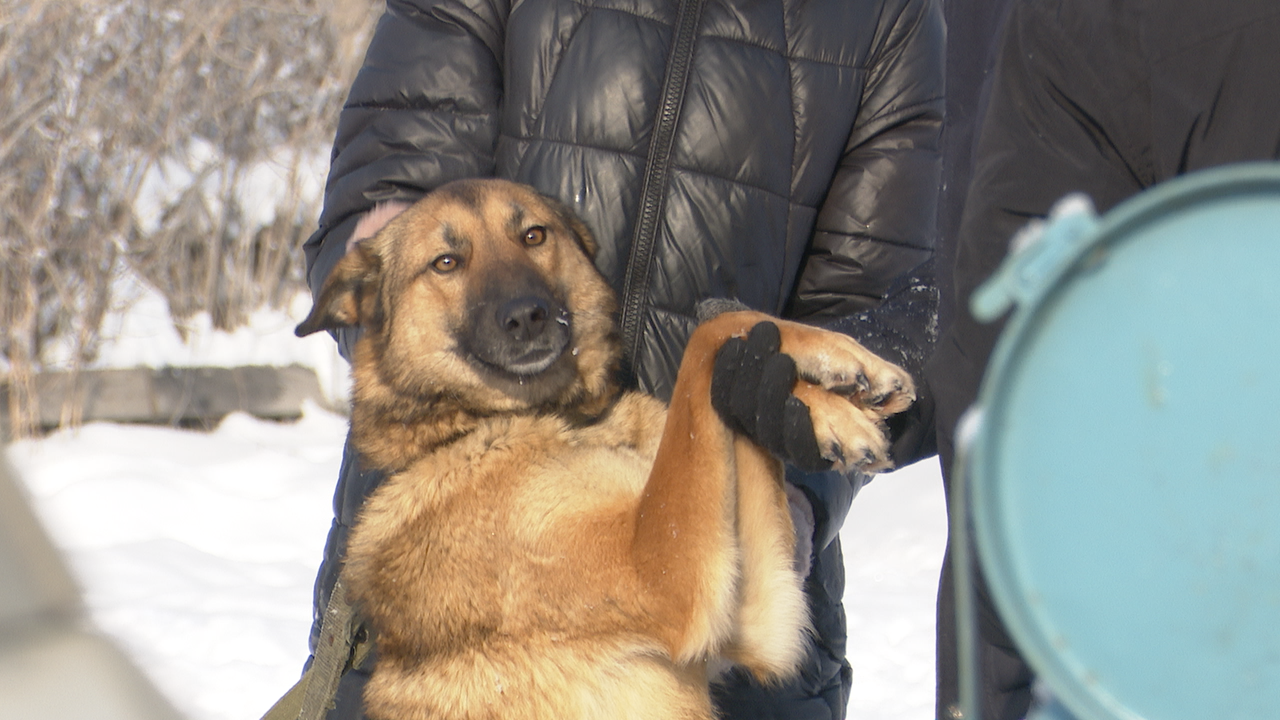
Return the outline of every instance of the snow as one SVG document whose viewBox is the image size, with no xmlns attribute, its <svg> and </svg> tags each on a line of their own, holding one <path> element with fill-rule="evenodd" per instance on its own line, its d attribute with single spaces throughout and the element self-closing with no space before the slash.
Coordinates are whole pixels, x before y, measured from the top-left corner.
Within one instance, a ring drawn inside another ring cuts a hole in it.
<svg viewBox="0 0 1280 720">
<path fill-rule="evenodd" d="M 25 483 L 39 513 L 82 586 L 92 621 L 113 638 L 191 720 L 255 719 L 296 680 L 307 651 L 312 586 L 331 516 L 331 496 L 339 465 L 347 419 L 311 405 L 297 423 L 279 424 L 235 414 L 210 432 L 99 423 L 9 445 L 6 456 Z M 945 514 L 937 463 L 928 461 L 873 480 L 857 498 L 842 533 L 848 575 L 845 599 L 854 682 L 848 717 L 859 720 L 921 720 L 932 716 L 934 597 L 945 537 Z M 297 340 L 290 331 L 308 308 L 304 297 L 284 312 L 260 311 L 247 329 L 231 334 L 212 331 L 206 319 L 193 322 L 185 345 L 177 337 L 160 300 L 142 289 L 118 311 L 100 366 L 297 363 L 317 368 L 335 398 L 344 396 L 343 369 L 326 337 Z"/>
</svg>

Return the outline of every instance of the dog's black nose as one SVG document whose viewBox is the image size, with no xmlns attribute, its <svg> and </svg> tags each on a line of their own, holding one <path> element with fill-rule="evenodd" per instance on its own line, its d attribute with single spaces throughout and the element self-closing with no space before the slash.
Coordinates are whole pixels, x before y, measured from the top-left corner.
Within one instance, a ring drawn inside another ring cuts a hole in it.
<svg viewBox="0 0 1280 720">
<path fill-rule="evenodd" d="M 547 302 L 538 297 L 526 296 L 510 300 L 500 306 L 497 312 L 498 325 L 516 341 L 527 342 L 543 334 L 550 316 L 550 309 Z"/>
</svg>

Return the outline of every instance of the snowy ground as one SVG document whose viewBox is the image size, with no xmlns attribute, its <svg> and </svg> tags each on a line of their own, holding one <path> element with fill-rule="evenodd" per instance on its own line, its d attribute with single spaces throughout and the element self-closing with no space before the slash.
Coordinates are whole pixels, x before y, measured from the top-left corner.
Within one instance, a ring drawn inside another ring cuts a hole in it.
<svg viewBox="0 0 1280 720">
<path fill-rule="evenodd" d="M 345 418 L 313 406 L 297 424 L 275 424 L 233 414 L 212 432 L 97 424 L 8 447 L 8 459 L 28 487 L 39 512 L 83 586 L 92 619 L 115 639 L 191 720 L 243 720 L 257 718 L 297 677 L 306 654 L 312 585 L 330 518 L 330 501 L 346 425 Z M 849 708 L 850 720 L 924 720 L 932 716 L 934 595 L 945 537 L 945 520 L 938 466 L 932 460 L 875 480 L 858 496 L 842 534 L 848 572 L 846 596 L 854 686 Z M 103 354 L 110 365 L 301 363 L 318 368 L 324 386 L 339 398 L 344 390 L 329 342 L 305 344 L 288 332 L 306 303 L 287 314 L 261 313 L 247 330 L 232 338 L 196 326 L 190 346 L 179 343 L 153 298 L 141 296 L 115 329 L 118 337 Z"/>
</svg>

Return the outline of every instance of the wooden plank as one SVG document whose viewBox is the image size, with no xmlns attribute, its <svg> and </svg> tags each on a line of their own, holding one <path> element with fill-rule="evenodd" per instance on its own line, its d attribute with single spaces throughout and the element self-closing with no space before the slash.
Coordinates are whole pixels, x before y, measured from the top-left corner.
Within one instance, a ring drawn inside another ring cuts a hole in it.
<svg viewBox="0 0 1280 720">
<path fill-rule="evenodd" d="M 264 419 L 284 420 L 300 418 L 303 401 L 309 399 L 323 406 L 326 402 L 314 371 L 301 366 L 274 367 L 264 366 L 244 366 L 231 368 L 211 367 L 150 369 L 146 368 L 81 371 L 77 377 L 65 372 L 46 372 L 37 376 L 36 389 L 40 403 L 39 423 L 45 430 L 73 420 L 77 408 L 80 422 L 96 421 L 174 425 L 212 425 L 231 412 L 245 412 Z M 0 412 L 0 436 L 9 437 L 7 412 Z M 0 386 L 0 410 L 7 407 L 7 388 Z"/>
</svg>

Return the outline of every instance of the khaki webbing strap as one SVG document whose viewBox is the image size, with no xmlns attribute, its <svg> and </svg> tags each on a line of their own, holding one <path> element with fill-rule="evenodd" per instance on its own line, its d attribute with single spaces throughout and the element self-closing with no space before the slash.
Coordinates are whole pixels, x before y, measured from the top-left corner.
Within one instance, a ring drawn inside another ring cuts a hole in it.
<svg viewBox="0 0 1280 720">
<path fill-rule="evenodd" d="M 297 683 L 263 716 L 262 720 L 321 720 L 334 705 L 339 680 L 346 671 L 358 665 L 367 657 L 371 644 L 361 629 L 361 624 L 347 600 L 343 579 L 339 577 L 333 588 L 323 616 L 320 635 L 311 665 Z"/>
</svg>

